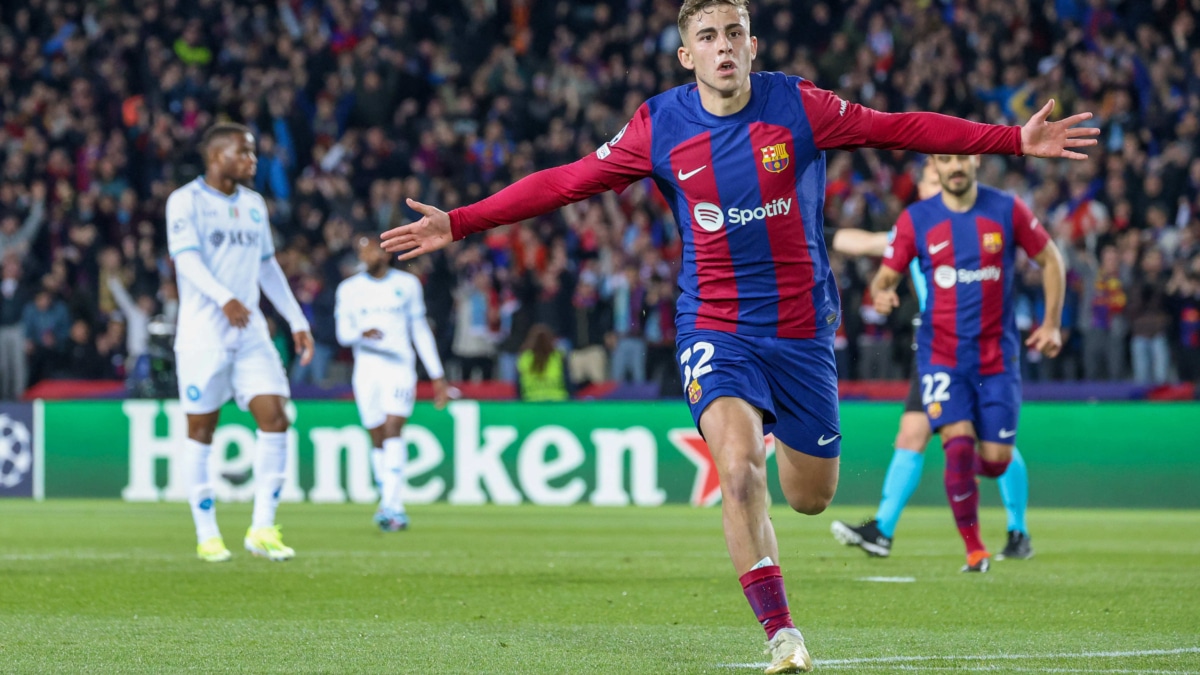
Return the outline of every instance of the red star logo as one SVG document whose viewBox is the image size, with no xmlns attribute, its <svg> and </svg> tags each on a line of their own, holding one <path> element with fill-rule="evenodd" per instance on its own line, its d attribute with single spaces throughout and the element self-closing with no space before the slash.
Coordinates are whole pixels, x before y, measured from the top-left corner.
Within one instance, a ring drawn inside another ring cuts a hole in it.
<svg viewBox="0 0 1200 675">
<path fill-rule="evenodd" d="M 698 431 L 691 429 L 673 429 L 668 432 L 668 438 L 683 455 L 698 468 L 689 502 L 694 506 L 713 506 L 721 500 L 721 494 L 718 472 L 708 446 Z M 774 454 L 775 444 L 773 435 L 767 435 L 765 440 L 767 459 Z"/>
</svg>

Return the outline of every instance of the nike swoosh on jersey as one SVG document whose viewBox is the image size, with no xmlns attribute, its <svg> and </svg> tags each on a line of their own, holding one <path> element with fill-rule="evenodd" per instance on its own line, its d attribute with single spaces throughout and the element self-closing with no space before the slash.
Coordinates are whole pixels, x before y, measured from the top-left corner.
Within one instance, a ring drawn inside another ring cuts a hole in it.
<svg viewBox="0 0 1200 675">
<path fill-rule="evenodd" d="M 1014 437 L 1016 433 L 1016 429 L 1012 430 L 1001 429 L 998 433 L 998 436 L 1002 439 L 1006 439 Z"/>
<path fill-rule="evenodd" d="M 931 244 L 929 247 L 929 253 L 933 256 L 948 246 L 951 243 L 948 241 L 944 241 L 939 244 L 935 245 Z"/>
<path fill-rule="evenodd" d="M 701 171 L 708 167 L 705 165 L 685 174 L 681 169 L 677 171 L 677 176 L 680 181 L 685 181 L 689 179 Z"/>
<path fill-rule="evenodd" d="M 835 441 L 840 438 L 840 434 L 839 434 L 827 439 L 823 435 L 819 438 L 817 442 L 819 446 L 825 446 Z"/>
</svg>

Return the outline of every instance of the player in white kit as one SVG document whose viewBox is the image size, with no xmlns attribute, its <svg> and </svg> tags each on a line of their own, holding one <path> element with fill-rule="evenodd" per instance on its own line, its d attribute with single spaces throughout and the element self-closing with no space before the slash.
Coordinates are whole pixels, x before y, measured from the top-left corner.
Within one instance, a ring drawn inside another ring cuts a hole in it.
<svg viewBox="0 0 1200 675">
<path fill-rule="evenodd" d="M 211 563 L 231 559 L 217 526 L 209 463 L 211 444 L 221 406 L 231 399 L 252 414 L 258 427 L 256 454 L 253 463 L 255 492 L 252 522 L 243 542 L 247 551 L 276 562 L 293 558 L 294 550 L 284 545 L 274 519 L 285 472 L 289 421 L 284 410 L 291 391 L 280 358 L 271 341 L 265 319 L 259 307 L 261 290 L 290 325 L 302 364 L 312 359 L 313 343 L 307 322 L 276 259 L 265 201 L 259 194 L 240 185 L 253 180 L 257 163 L 254 137 L 244 125 L 219 123 L 205 132 L 201 148 L 205 164 L 205 174 L 171 193 L 166 206 L 168 247 L 175 264 L 180 300 L 175 349 L 180 402 L 188 420 L 187 461 L 193 468 L 190 502 L 198 539 L 197 556 Z"/>
<path fill-rule="evenodd" d="M 386 533 L 406 529 L 409 523 L 401 493 L 406 453 L 401 430 L 413 411 L 417 377 L 413 347 L 434 385 L 436 407 L 442 408 L 448 400 L 448 391 L 434 338 L 427 321 L 422 285 L 416 276 L 390 267 L 390 254 L 383 250 L 376 237 L 363 235 L 355 242 L 359 257 L 366 269 L 344 280 L 337 289 L 335 310 L 337 339 L 344 346 L 352 347 L 354 355 L 353 390 L 362 424 L 369 432 L 373 442 L 372 467 L 382 496 L 373 521 Z"/>
</svg>

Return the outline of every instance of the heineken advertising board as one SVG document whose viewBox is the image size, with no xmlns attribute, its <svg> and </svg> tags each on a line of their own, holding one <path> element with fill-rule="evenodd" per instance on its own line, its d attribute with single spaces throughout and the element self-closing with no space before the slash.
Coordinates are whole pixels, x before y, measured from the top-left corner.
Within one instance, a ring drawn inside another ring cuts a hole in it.
<svg viewBox="0 0 1200 675">
<path fill-rule="evenodd" d="M 550 404 L 456 401 L 442 411 L 419 403 L 404 433 L 408 448 L 407 501 L 412 504 L 446 501 L 453 504 L 656 506 L 665 503 L 717 504 L 720 496 L 715 467 L 683 404 L 672 402 L 575 402 Z M 1029 465 L 1032 506 L 1200 507 L 1200 430 L 1200 404 L 1146 404 L 1030 403 L 1023 408 L 1018 443 Z M 188 465 L 184 459 L 185 417 L 176 401 L 128 400 L 39 403 L 6 413 L 13 422 L 14 461 L 5 474 L 22 478 L 16 494 L 51 497 L 121 498 L 132 501 L 187 500 Z M 370 471 L 371 440 L 359 424 L 352 401 L 302 401 L 291 404 L 290 461 L 282 499 L 294 501 L 368 503 L 377 498 Z M 847 402 L 842 405 L 843 452 L 837 504 L 875 504 L 891 454 L 900 404 Z M 213 476 L 245 474 L 251 466 L 256 437 L 251 417 L 228 405 L 214 437 Z M 943 504 L 941 450 L 936 440 L 930 446 L 925 479 L 913 503 Z M 252 499 L 253 482 L 239 485 L 220 479 L 215 489 L 219 500 L 246 501 Z M 781 503 L 773 457 L 768 462 L 773 499 Z M 43 446 L 29 449 L 21 444 L 30 434 Z M 993 487 L 984 489 L 985 502 L 998 503 Z M 41 463 L 26 466 L 27 451 Z"/>
</svg>

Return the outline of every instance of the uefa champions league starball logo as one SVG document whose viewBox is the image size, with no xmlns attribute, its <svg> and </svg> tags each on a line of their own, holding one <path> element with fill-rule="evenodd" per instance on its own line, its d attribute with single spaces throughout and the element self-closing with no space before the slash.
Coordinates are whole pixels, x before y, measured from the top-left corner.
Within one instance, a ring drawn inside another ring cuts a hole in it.
<svg viewBox="0 0 1200 675">
<path fill-rule="evenodd" d="M 33 466 L 33 452 L 30 432 L 26 425 L 4 414 L 0 414 L 0 488 L 11 489 L 20 484 Z"/>
</svg>

